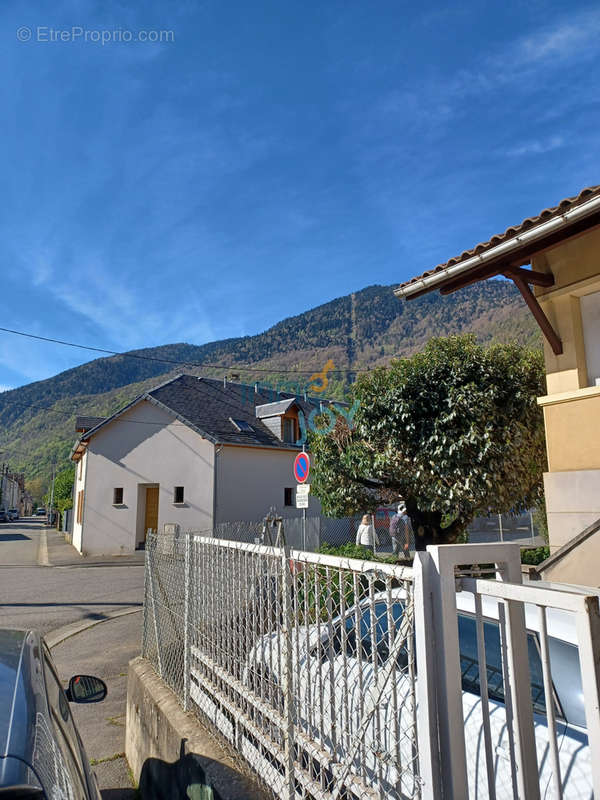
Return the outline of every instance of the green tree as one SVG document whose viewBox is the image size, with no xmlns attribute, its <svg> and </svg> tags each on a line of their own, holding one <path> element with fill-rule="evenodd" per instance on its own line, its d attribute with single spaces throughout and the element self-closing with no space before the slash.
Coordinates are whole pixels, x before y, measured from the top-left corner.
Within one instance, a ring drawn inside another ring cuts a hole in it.
<svg viewBox="0 0 600 800">
<path fill-rule="evenodd" d="M 546 461 L 543 417 L 535 399 L 544 392 L 544 369 L 541 354 L 515 344 L 481 347 L 472 335 L 432 339 L 422 352 L 362 376 L 353 387 L 353 400 L 359 400 L 351 429 L 340 416 L 332 432 L 325 435 L 311 434 L 309 441 L 314 463 L 311 484 L 326 514 L 345 515 L 372 509 L 403 497 L 414 529 L 417 549 L 424 549 L 428 544 L 454 542 L 475 516 L 488 513 L 518 512 L 539 503 L 542 493 L 542 475 Z"/>
<path fill-rule="evenodd" d="M 56 508 L 61 514 L 64 510 L 72 507 L 72 493 L 75 471 L 74 467 L 68 467 L 57 473 L 54 486 L 54 504 Z M 49 503 L 51 490 L 49 489 L 44 499 L 46 503 Z"/>
<path fill-rule="evenodd" d="M 41 477 L 35 477 L 26 481 L 26 487 L 33 497 L 34 507 L 40 505 L 47 490 L 48 481 Z"/>
</svg>

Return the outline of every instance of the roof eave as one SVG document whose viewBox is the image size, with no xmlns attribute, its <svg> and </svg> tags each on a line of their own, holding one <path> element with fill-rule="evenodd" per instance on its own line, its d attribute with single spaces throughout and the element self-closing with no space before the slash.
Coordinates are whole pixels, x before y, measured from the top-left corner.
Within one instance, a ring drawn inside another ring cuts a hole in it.
<svg viewBox="0 0 600 800">
<path fill-rule="evenodd" d="M 551 234 L 565 230 L 565 238 L 569 238 L 569 227 L 575 223 L 583 220 L 600 211 L 600 196 L 597 196 L 569 210 L 535 226 L 499 244 L 456 264 L 452 265 L 430 275 L 422 277 L 394 290 L 394 295 L 399 298 L 408 299 L 418 294 L 422 294 L 441 287 L 450 280 L 455 280 L 457 276 L 464 274 L 488 264 L 490 265 L 490 277 L 501 272 L 504 259 L 518 260 L 519 253 L 539 241 L 542 250 L 542 241 Z M 509 267 L 507 262 L 504 268 Z"/>
</svg>

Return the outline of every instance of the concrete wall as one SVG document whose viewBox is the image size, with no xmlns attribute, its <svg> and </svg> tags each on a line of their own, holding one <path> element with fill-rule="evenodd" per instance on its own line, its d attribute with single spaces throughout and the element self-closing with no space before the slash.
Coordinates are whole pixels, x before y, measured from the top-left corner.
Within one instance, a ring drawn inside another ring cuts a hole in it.
<svg viewBox="0 0 600 800">
<path fill-rule="evenodd" d="M 92 554 L 116 554 L 133 551 L 144 536 L 145 488 L 149 485 L 159 485 L 158 527 L 161 531 L 165 522 L 179 523 L 183 528 L 212 529 L 213 493 L 213 468 L 214 448 L 212 444 L 164 411 L 148 401 L 143 401 L 91 437 L 88 447 L 85 470 L 85 503 L 82 535 L 77 536 L 77 525 L 74 531 L 74 543 L 81 552 Z M 184 503 L 175 505 L 173 501 L 174 486 L 183 486 L 185 490 Z M 113 506 L 113 489 L 123 487 L 123 504 Z"/>
<path fill-rule="evenodd" d="M 548 398 L 544 407 L 549 472 L 559 472 L 571 470 L 600 470 L 600 394 L 595 393 L 575 396 L 559 401 Z"/>
<path fill-rule="evenodd" d="M 580 542 L 553 564 L 550 560 L 546 568 L 542 563 L 538 570 L 539 577 L 545 581 L 555 581 L 593 587 L 600 587 L 600 570 L 599 566 L 600 542 L 600 530 Z"/>
<path fill-rule="evenodd" d="M 146 800 L 170 800 L 175 797 L 198 797 L 201 785 L 210 785 L 221 800 L 267 800 L 267 796 L 251 778 L 238 772 L 238 765 L 229 757 L 225 748 L 221 746 L 218 734 L 210 732 L 199 723 L 192 714 L 183 712 L 174 693 L 159 679 L 149 662 L 141 657 L 129 662 L 126 719 L 126 755 L 135 779 L 139 783 L 141 796 Z"/>
<path fill-rule="evenodd" d="M 293 462 L 299 450 L 279 450 L 268 448 L 254 448 L 230 446 L 223 446 L 217 456 L 217 488 L 216 519 L 217 523 L 232 521 L 253 521 L 262 519 L 272 505 L 284 517 L 302 517 L 302 511 L 295 508 L 295 488 L 297 483 L 293 475 Z M 320 503 L 315 497 L 310 496 L 307 514 L 315 515 L 320 513 Z M 284 490 L 287 486 L 293 488 L 294 507 L 284 507 Z"/>
<path fill-rule="evenodd" d="M 544 479 L 550 547 L 552 554 L 590 525 L 600 518 L 600 470 L 573 471 L 546 473 Z M 600 566 L 600 537 L 594 540 L 599 549 L 595 556 L 595 564 Z"/>
</svg>

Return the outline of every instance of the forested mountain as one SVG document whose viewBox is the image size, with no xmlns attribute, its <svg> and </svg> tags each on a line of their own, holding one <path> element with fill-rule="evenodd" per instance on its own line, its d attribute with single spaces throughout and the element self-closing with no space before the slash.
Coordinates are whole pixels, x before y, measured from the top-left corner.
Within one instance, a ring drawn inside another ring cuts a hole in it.
<svg viewBox="0 0 600 800">
<path fill-rule="evenodd" d="M 398 301 L 390 286 L 371 286 L 353 294 L 339 298 L 281 322 L 259 335 L 222 340 L 199 346 L 182 343 L 135 351 L 114 357 L 99 358 L 50 378 L 0 394 L 0 450 L 13 469 L 24 469 L 29 478 L 47 476 L 52 458 L 66 466 L 70 449 L 76 437 L 74 423 L 76 414 L 108 415 L 146 389 L 182 371 L 215 377 L 235 373 L 243 381 L 302 384 L 310 371 L 319 371 L 330 358 L 338 370 L 348 371 L 336 374 L 328 388 L 333 396 L 341 396 L 354 371 L 387 363 L 393 358 L 408 355 L 422 348 L 430 337 L 472 331 L 482 342 L 515 340 L 533 347 L 540 347 L 539 331 L 512 283 L 500 280 L 477 284 L 444 298 L 435 293 L 411 302 Z M 260 372 L 243 369 L 248 366 L 265 371 Z"/>
</svg>

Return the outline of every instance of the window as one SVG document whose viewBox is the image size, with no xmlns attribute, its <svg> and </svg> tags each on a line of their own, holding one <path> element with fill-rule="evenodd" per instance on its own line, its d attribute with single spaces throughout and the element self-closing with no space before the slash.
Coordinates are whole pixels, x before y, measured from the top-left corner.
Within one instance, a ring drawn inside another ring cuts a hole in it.
<svg viewBox="0 0 600 800">
<path fill-rule="evenodd" d="M 577 646 L 553 637 L 548 637 L 549 652 L 551 661 L 553 682 L 565 717 L 568 722 L 586 728 L 586 722 L 579 655 Z"/>
<path fill-rule="evenodd" d="M 252 433 L 255 431 L 252 427 L 248 422 L 244 420 L 236 419 L 230 417 L 231 422 L 238 431 L 239 432 Z"/>
<path fill-rule="evenodd" d="M 458 620 L 460 656 L 463 691 L 479 695 L 480 691 L 478 653 L 477 647 L 476 622 L 474 618 L 459 614 Z M 488 687 L 488 696 L 493 700 L 505 703 L 500 635 L 498 623 L 485 621 L 484 626 L 484 634 Z M 534 713 L 545 714 L 546 710 L 542 668 L 536 640 L 533 634 L 529 633 L 527 639 L 530 672 L 531 676 L 531 694 Z"/>
<path fill-rule="evenodd" d="M 297 438 L 296 436 L 295 423 L 295 419 L 290 417 L 283 417 L 283 441 L 287 443 L 295 443 Z"/>
<path fill-rule="evenodd" d="M 123 505 L 123 487 L 116 487 L 113 491 L 113 505 Z"/>
<path fill-rule="evenodd" d="M 84 500 L 84 490 L 80 490 L 78 493 L 77 505 L 77 509 L 76 520 L 78 524 L 82 524 L 82 520 Z"/>
<path fill-rule="evenodd" d="M 333 637 L 322 642 L 320 657 L 323 661 L 340 655 L 345 648 L 346 657 L 359 658 L 364 661 L 373 661 L 373 636 L 375 640 L 377 662 L 381 667 L 388 661 L 390 649 L 390 638 L 388 628 L 388 603 L 379 601 L 375 606 L 375 621 L 374 632 L 371 628 L 371 610 L 369 606 L 360 606 L 358 622 L 356 612 L 349 614 L 343 623 L 337 625 Z M 391 607 L 391 614 L 396 634 L 398 633 L 404 612 L 404 605 L 400 602 L 394 602 Z M 405 643 L 398 654 L 396 665 L 398 669 L 405 669 L 408 663 L 408 651 Z M 357 648 L 357 631 L 361 646 Z M 345 633 L 341 628 L 345 626 Z"/>
<path fill-rule="evenodd" d="M 184 486 L 174 486 L 174 504 L 184 504 Z"/>
<path fill-rule="evenodd" d="M 584 341 L 588 379 L 588 385 L 600 385 L 600 292 L 594 292 L 580 298 L 580 307 Z"/>
<path fill-rule="evenodd" d="M 284 506 L 292 506 L 294 505 L 293 498 L 293 488 L 285 488 L 284 491 Z"/>
</svg>

